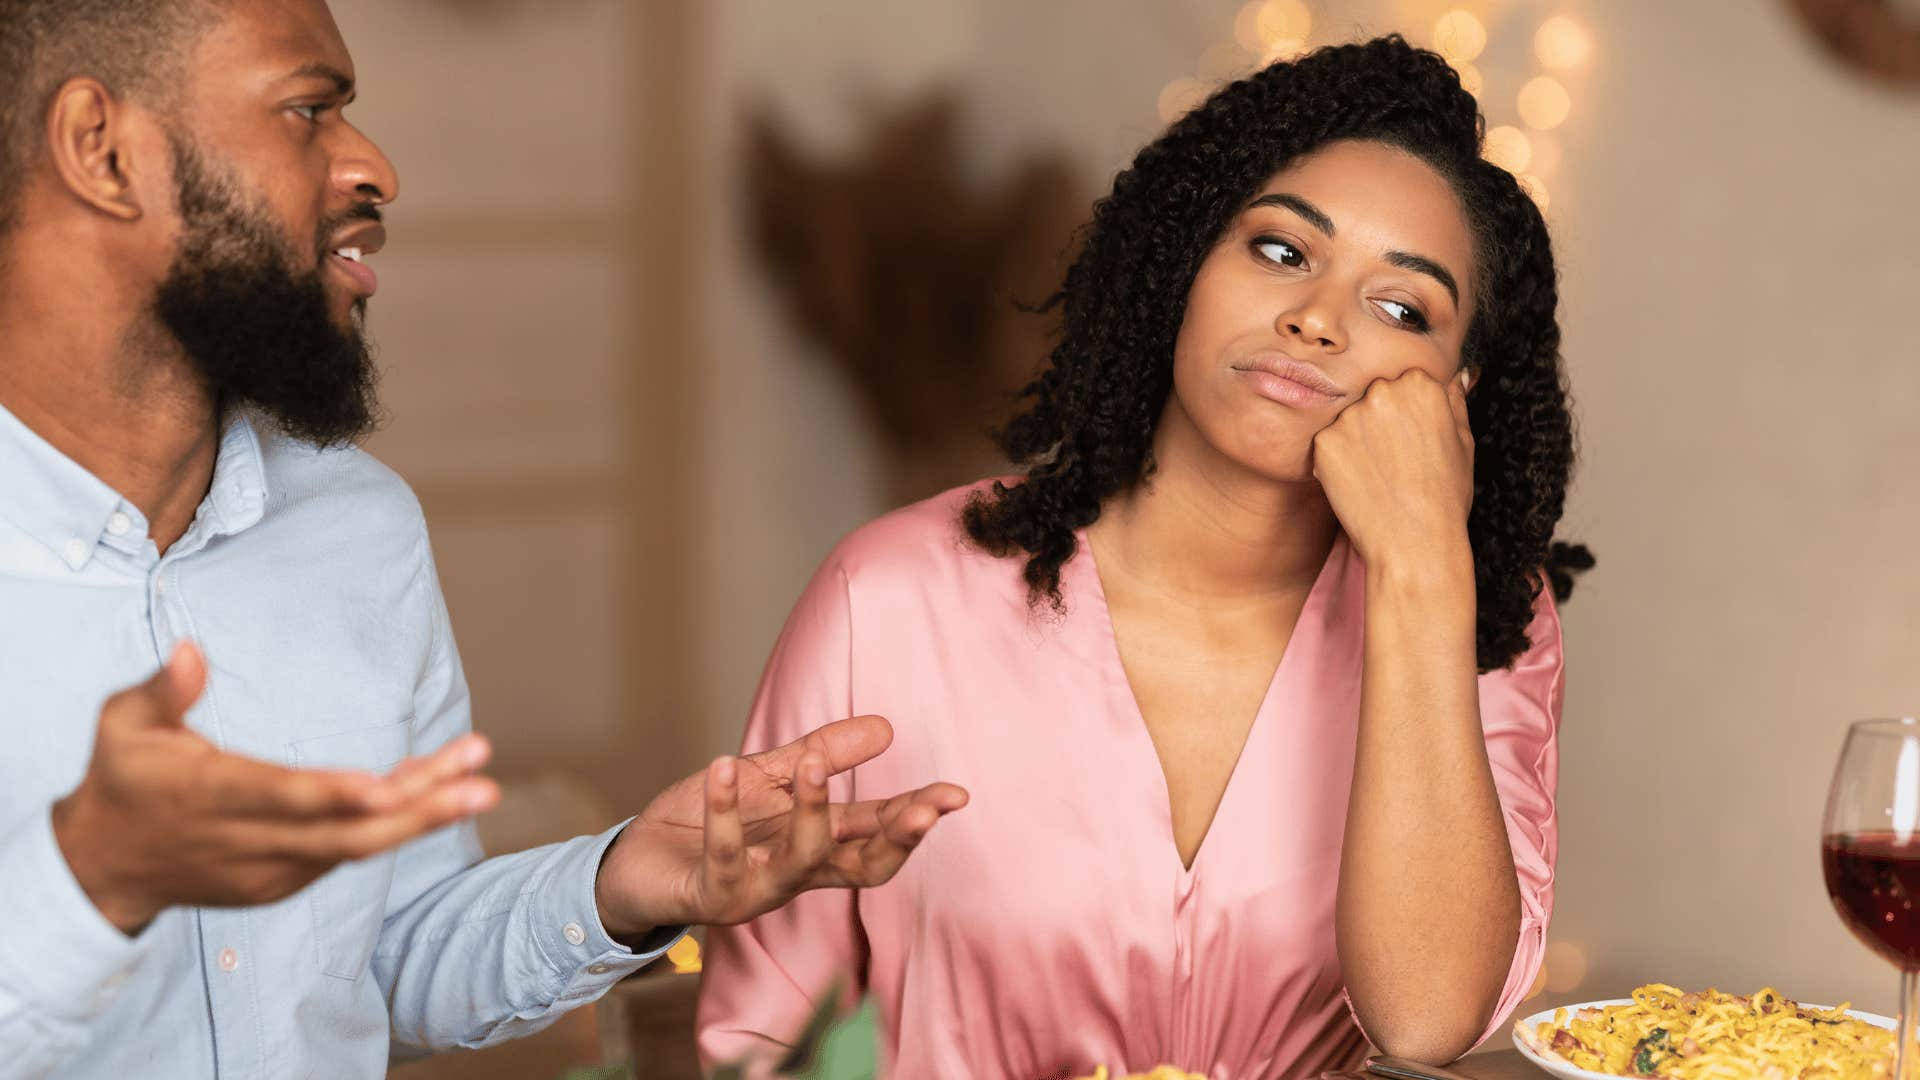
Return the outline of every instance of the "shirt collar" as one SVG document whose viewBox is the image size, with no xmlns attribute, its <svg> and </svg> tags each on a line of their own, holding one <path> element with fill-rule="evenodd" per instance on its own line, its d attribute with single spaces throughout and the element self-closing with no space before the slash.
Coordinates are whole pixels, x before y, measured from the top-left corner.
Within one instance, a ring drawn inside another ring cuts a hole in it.
<svg viewBox="0 0 1920 1080">
<path fill-rule="evenodd" d="M 264 515 L 268 492 L 264 457 L 259 437 L 247 411 L 235 409 L 226 419 L 210 491 L 201 508 L 211 511 L 215 535 L 237 533 L 258 523 Z"/>
<path fill-rule="evenodd" d="M 84 568 L 117 523 L 116 538 L 135 530 L 144 535 L 146 518 L 116 491 L 55 448 L 4 407 L 0 405 L 0 515 L 54 553 L 74 571 Z M 225 422 L 210 490 L 199 511 L 214 535 L 236 533 L 257 523 L 264 514 L 267 486 L 261 442 L 246 412 L 235 409 Z"/>
</svg>

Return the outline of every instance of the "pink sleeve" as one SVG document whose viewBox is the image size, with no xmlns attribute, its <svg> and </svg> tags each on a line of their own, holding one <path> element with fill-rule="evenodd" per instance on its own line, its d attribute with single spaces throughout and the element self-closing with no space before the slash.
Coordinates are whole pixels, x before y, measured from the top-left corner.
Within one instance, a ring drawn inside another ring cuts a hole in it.
<svg viewBox="0 0 1920 1080">
<path fill-rule="evenodd" d="M 837 980 L 850 996 L 864 989 L 864 942 L 855 906 L 857 894 L 847 890 L 820 890 L 802 894 L 786 907 L 739 926 L 709 929 L 697 1021 L 699 1050 L 704 1069 L 746 1058 L 778 1057 L 799 1036 L 816 1003 Z M 789 617 L 764 673 L 746 728 L 742 752 L 751 753 L 783 745 L 824 724 L 851 715 L 851 625 L 846 577 L 838 561 L 832 558 L 816 574 Z M 852 772 L 829 778 L 830 798 L 837 802 L 854 799 Z"/>
<path fill-rule="evenodd" d="M 1479 678 L 1480 715 L 1489 759 L 1503 811 L 1521 896 L 1521 918 L 1518 942 L 1510 971 L 1489 1024 L 1475 1045 L 1497 1032 L 1528 993 L 1541 966 L 1553 903 L 1554 870 L 1557 857 L 1557 824 L 1555 802 L 1558 769 L 1557 736 L 1564 691 L 1564 663 L 1559 616 L 1550 592 L 1543 589 L 1528 630 L 1530 645 L 1509 669 L 1487 673 Z"/>
</svg>

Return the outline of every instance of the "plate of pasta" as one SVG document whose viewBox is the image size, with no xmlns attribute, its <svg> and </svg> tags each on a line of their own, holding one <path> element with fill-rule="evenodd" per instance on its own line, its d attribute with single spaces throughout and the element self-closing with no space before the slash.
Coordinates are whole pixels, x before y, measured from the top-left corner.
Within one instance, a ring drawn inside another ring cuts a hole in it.
<svg viewBox="0 0 1920 1080">
<path fill-rule="evenodd" d="M 1847 1003 L 1831 1007 L 1798 1004 L 1769 987 L 1750 995 L 1727 994 L 1715 989 L 1695 993 L 1658 983 L 1638 987 L 1629 998 L 1592 1002 L 1539 1012 L 1514 1023 L 1514 1043 L 1535 1065 L 1567 1080 L 1602 1080 L 1622 1076 L 1666 1078 L 1670 1080 L 1882 1080 L 1893 1072 L 1894 1022 L 1885 1016 L 1850 1009 Z"/>
</svg>

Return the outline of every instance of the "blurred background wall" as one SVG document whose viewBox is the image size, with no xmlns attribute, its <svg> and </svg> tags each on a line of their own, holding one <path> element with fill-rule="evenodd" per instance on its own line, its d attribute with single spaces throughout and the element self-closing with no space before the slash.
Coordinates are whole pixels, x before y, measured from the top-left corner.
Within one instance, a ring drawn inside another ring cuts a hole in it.
<svg viewBox="0 0 1920 1080">
<path fill-rule="evenodd" d="M 475 696 L 476 724 L 495 738 L 509 800 L 483 827 L 498 850 L 599 827 L 638 810 L 658 787 L 733 746 L 763 660 L 800 586 L 839 536 L 903 497 L 901 456 L 858 383 L 808 329 L 758 230 L 767 210 L 806 220 L 818 202 L 766 193 L 754 115 L 826 183 L 885 180 L 875 134 L 936 93 L 952 100 L 955 187 L 987 201 L 1036 160 L 1056 162 L 1088 200 L 1185 103 L 1268 52 L 1390 31 L 1449 48 L 1478 80 L 1498 152 L 1534 183 L 1555 232 L 1563 273 L 1563 324 L 1585 455 L 1562 534 L 1588 542 L 1601 560 L 1565 611 L 1569 672 L 1562 755 L 1560 888 L 1542 1004 L 1616 995 L 1645 980 L 1751 989 L 1892 1009 L 1893 974 L 1847 936 L 1824 898 L 1816 844 L 1828 776 L 1849 719 L 1920 712 L 1920 360 L 1910 322 L 1920 290 L 1920 228 L 1910 209 L 1920 167 L 1920 94 L 1854 71 L 1825 53 L 1787 0 L 1373 0 L 1239 3 L 1234 0 L 807 0 L 332 0 L 362 74 L 355 119 L 389 150 L 404 178 L 374 317 L 392 420 L 371 448 L 415 483 L 425 505 Z M 548 1076 L 594 1053 L 586 1017 L 497 1068 L 497 1075 Z M 1542 57 L 1538 31 L 1554 15 L 1574 28 Z"/>
</svg>

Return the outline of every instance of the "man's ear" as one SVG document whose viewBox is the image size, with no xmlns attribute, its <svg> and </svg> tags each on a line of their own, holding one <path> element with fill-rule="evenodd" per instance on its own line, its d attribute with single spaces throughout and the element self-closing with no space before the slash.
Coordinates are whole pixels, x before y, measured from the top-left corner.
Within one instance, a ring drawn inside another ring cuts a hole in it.
<svg viewBox="0 0 1920 1080">
<path fill-rule="evenodd" d="M 65 192 L 96 210 L 124 221 L 137 220 L 144 214 L 134 170 L 166 167 L 151 154 L 135 155 L 132 109 L 95 78 L 77 77 L 60 86 L 47 113 L 47 147 L 53 174 Z"/>
</svg>

